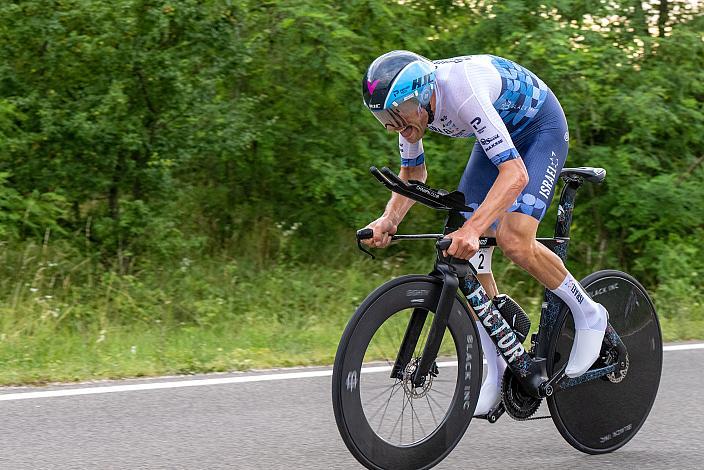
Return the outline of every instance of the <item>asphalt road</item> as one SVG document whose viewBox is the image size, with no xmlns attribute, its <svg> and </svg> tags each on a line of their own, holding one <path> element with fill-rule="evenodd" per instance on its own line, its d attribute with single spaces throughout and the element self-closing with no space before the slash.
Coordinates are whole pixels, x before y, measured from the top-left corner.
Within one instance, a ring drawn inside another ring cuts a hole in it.
<svg viewBox="0 0 704 470">
<path fill-rule="evenodd" d="M 213 382 L 246 379 L 261 373 L 167 378 L 34 388 L 0 389 L 0 469 L 361 469 L 339 438 L 332 411 L 329 376 L 237 383 L 227 383 L 130 391 L 130 387 L 190 380 L 209 379 Z M 702 369 L 704 349 L 665 352 L 660 392 L 647 422 L 631 442 L 615 453 L 599 456 L 581 454 L 563 441 L 550 419 L 517 423 L 504 415 L 496 424 L 475 420 L 456 449 L 436 469 L 502 468 L 581 469 L 704 469 L 704 376 Z M 93 394 L 95 389 L 117 385 L 126 389 L 112 389 L 113 393 Z M 47 390 L 58 391 L 69 396 L 41 396 Z M 90 394 L 74 395 L 76 388 Z M 291 374 L 289 370 L 268 374 Z"/>
</svg>

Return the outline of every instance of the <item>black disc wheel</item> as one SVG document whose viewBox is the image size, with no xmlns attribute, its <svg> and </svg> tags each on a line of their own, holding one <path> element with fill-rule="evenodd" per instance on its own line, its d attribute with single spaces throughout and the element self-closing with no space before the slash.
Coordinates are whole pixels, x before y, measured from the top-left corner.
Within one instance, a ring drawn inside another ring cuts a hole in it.
<svg viewBox="0 0 704 470">
<path fill-rule="evenodd" d="M 612 374 L 563 390 L 548 398 L 548 403 L 554 423 L 561 434 L 573 447 L 585 453 L 596 454 L 611 452 L 621 447 L 634 437 L 647 418 L 657 394 L 661 374 L 663 349 L 660 326 L 653 304 L 643 286 L 630 275 L 618 271 L 606 270 L 590 274 L 580 282 L 592 298 L 606 307 L 610 316 L 609 320 L 628 350 L 626 374 Z M 549 375 L 560 369 L 568 359 L 574 336 L 574 324 L 569 310 L 565 307 L 558 318 L 556 325 L 557 334 L 551 340 L 547 364 Z M 610 359 L 607 353 L 592 368 L 606 365 Z M 609 349 L 605 344 L 602 353 Z"/>
<path fill-rule="evenodd" d="M 341 339 L 334 364 L 332 387 L 333 406 L 338 429 L 349 450 L 360 463 L 370 469 L 427 469 L 437 464 L 456 446 L 470 422 L 476 406 L 482 378 L 482 355 L 475 324 L 471 319 L 466 303 L 457 294 L 443 337 L 438 357 L 420 385 L 412 380 L 428 336 L 442 287 L 442 281 L 430 276 L 411 275 L 387 282 L 367 297 L 352 317 Z"/>
</svg>

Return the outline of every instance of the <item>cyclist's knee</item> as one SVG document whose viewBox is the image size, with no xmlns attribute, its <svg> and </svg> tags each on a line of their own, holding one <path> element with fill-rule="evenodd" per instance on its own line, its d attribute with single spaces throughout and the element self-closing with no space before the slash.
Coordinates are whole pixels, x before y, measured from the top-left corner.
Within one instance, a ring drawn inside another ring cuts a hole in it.
<svg viewBox="0 0 704 470">
<path fill-rule="evenodd" d="M 497 234 L 497 244 L 501 249 L 505 256 L 515 263 L 522 265 L 528 263 L 535 258 L 534 247 L 534 240 L 531 236 L 513 231 L 500 231 Z"/>
</svg>

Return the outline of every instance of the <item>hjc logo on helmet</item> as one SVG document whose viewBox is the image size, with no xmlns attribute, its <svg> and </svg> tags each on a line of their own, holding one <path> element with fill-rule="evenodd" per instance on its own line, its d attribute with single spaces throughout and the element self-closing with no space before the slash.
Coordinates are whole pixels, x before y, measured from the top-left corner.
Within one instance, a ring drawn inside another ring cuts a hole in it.
<svg viewBox="0 0 704 470">
<path fill-rule="evenodd" d="M 430 73 L 428 74 L 427 74 L 422 77 L 414 79 L 412 83 L 412 90 L 414 90 L 423 86 L 434 82 L 433 75 L 434 74 Z"/>
</svg>

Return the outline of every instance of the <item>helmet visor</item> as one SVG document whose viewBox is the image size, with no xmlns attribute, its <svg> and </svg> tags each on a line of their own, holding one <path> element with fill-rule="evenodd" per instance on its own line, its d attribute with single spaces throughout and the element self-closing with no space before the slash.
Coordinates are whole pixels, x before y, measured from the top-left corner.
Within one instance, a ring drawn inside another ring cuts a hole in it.
<svg viewBox="0 0 704 470">
<path fill-rule="evenodd" d="M 420 103 L 415 99 L 410 99 L 397 106 L 394 106 L 388 109 L 376 111 L 372 109 L 372 113 L 388 131 L 401 131 L 406 128 L 409 124 L 408 118 L 416 114 L 420 111 Z"/>
</svg>

